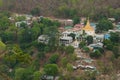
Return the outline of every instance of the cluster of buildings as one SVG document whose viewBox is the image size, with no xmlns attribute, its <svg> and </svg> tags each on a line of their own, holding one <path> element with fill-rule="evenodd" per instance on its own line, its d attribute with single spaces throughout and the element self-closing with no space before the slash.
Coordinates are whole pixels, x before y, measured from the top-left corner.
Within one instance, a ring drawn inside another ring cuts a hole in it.
<svg viewBox="0 0 120 80">
<path fill-rule="evenodd" d="M 96 25 L 98 23 L 90 23 L 89 18 L 87 21 L 86 25 L 84 25 L 84 21 L 87 19 L 83 18 L 81 19 L 81 23 L 73 25 L 73 20 L 69 19 L 53 19 L 49 18 L 49 19 L 58 21 L 59 22 L 60 22 L 62 27 L 58 27 L 60 28 L 58 29 L 60 33 L 60 35 L 61 35 L 59 39 L 61 45 L 62 44 L 67 45 L 65 46 L 71 45 L 76 48 L 78 48 L 80 41 L 82 41 L 84 37 L 89 36 L 87 35 L 93 36 L 94 42 L 95 45 L 98 45 L 98 42 L 102 42 L 104 39 L 108 39 L 110 37 L 109 33 L 112 32 L 120 32 L 120 24 L 119 22 L 116 26 L 116 30 L 110 30 L 106 33 L 102 34 L 97 34 L 95 33 Z M 25 20 L 21 21 L 14 22 L 16 23 L 14 24 L 18 27 L 20 27 L 21 22 L 22 23 L 25 23 L 28 27 L 32 27 L 31 26 L 33 22 L 33 21 L 37 21 L 40 20 L 40 17 L 36 17 L 31 15 L 22 14 L 24 15 L 15 14 L 15 16 L 8 18 L 12 21 L 16 21 L 15 20 L 15 17 L 23 16 L 25 17 Z M 38 42 L 45 42 L 43 43 L 47 44 L 49 39 L 46 35 L 40 35 L 38 38 Z M 73 34 L 75 35 L 73 40 L 73 37 L 69 35 Z M 108 19 L 114 21 L 113 17 Z"/>
<path fill-rule="evenodd" d="M 71 45 L 76 48 L 79 46 L 80 41 L 82 41 L 83 35 L 87 36 L 85 35 L 90 35 L 94 37 L 95 37 L 95 31 L 94 26 L 93 28 L 90 24 L 90 22 L 88 18 L 86 25 L 84 27 L 84 24 L 77 24 L 73 26 L 75 27 L 70 27 L 68 26 L 64 27 L 64 28 L 61 33 L 62 34 L 60 38 L 60 42 L 61 44 L 65 44 L 67 47 L 67 45 Z M 75 34 L 75 40 L 72 39 L 74 38 L 68 35 L 72 34 L 70 33 Z M 68 27 L 67 29 L 65 28 Z M 61 31 L 61 28 L 60 29 Z"/>
<path fill-rule="evenodd" d="M 17 27 L 22 27 L 20 25 L 22 24 L 20 23 L 24 23 L 29 27 L 31 27 L 33 22 L 33 21 L 37 21 L 41 18 L 39 17 L 38 17 L 26 14 L 18 14 L 14 13 L 10 18 L 9 16 L 9 20 L 14 23 L 15 23 L 16 28 Z M 21 21 L 17 20 L 19 21 L 15 20 L 19 17 L 22 17 L 26 19 L 23 20 L 19 20 Z"/>
</svg>

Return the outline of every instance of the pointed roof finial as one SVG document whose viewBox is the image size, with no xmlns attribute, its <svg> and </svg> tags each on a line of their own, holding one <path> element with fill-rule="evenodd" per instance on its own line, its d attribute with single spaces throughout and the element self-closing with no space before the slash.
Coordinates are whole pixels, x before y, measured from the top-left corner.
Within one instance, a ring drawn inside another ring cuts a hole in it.
<svg viewBox="0 0 120 80">
<path fill-rule="evenodd" d="M 84 30 L 92 30 L 93 32 L 94 28 L 90 26 L 89 16 L 87 22 L 87 23 L 83 29 Z"/>
</svg>

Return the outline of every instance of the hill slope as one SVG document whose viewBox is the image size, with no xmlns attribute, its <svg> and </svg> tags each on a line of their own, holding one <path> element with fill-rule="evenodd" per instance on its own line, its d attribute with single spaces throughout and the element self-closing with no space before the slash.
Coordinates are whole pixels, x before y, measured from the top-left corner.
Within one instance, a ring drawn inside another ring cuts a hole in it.
<svg viewBox="0 0 120 80">
<path fill-rule="evenodd" d="M 119 0 L 3 0 L 3 5 L 1 9 L 3 10 L 7 10 L 16 12 L 21 13 L 30 13 L 31 10 L 37 7 L 40 8 L 42 16 L 43 15 L 48 15 L 48 16 L 52 15 L 52 16 L 57 14 L 59 10 L 63 10 L 67 8 L 68 10 L 66 12 L 68 11 L 69 13 L 69 9 L 75 9 L 78 15 L 79 14 L 81 16 L 91 15 L 95 15 L 94 14 L 102 12 L 106 14 L 107 15 L 109 15 L 112 11 L 113 10 L 119 9 L 120 7 L 120 5 Z"/>
</svg>

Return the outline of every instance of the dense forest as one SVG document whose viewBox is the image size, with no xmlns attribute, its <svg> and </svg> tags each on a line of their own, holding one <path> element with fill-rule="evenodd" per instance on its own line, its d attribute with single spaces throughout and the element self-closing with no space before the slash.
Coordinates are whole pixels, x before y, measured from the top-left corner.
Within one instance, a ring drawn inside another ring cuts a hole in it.
<svg viewBox="0 0 120 80">
<path fill-rule="evenodd" d="M 28 0 L 30 1 L 26 0 L 4 0 L 2 1 L 3 5 L 2 3 L 2 8 L 0 9 L 5 10 L 7 10 L 19 13 L 29 13 L 35 9 L 38 8 L 36 9 L 40 10 L 40 14 L 38 15 L 51 16 L 67 18 L 70 18 L 74 16 L 74 15 L 83 16 L 97 17 L 99 15 L 109 17 L 116 17 L 118 18 L 119 13 L 120 15 L 120 5 L 119 0 Z"/>
</svg>

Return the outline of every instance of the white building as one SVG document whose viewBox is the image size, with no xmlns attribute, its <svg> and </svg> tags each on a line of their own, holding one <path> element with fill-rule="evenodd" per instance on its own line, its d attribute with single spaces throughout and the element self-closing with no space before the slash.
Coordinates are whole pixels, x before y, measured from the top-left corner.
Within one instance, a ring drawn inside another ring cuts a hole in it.
<svg viewBox="0 0 120 80">
<path fill-rule="evenodd" d="M 49 37 L 46 35 L 40 35 L 38 38 L 38 42 L 45 43 L 46 45 L 49 41 Z"/>
<path fill-rule="evenodd" d="M 64 32 L 63 32 L 61 37 L 60 38 L 60 44 L 65 44 L 66 46 L 73 42 L 73 38 L 69 36 L 68 35 L 72 32 L 66 32 L 68 31 Z"/>
</svg>

